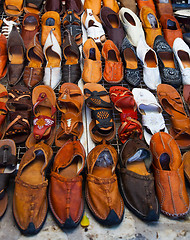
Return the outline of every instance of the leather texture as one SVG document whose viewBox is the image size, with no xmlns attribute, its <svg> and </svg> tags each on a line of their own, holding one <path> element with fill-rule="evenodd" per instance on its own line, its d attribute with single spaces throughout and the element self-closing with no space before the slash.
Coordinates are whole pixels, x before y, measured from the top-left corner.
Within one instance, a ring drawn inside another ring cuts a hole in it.
<svg viewBox="0 0 190 240">
<path fill-rule="evenodd" d="M 139 8 L 140 11 L 142 7 L 143 8 L 145 6 L 151 8 L 154 12 L 156 15 L 156 9 L 155 8 L 154 1 L 152 0 L 136 0 L 138 8 Z"/>
<path fill-rule="evenodd" d="M 95 0 L 97 1 L 91 0 L 85 0 L 84 3 L 84 10 L 89 9 L 91 9 L 95 15 L 99 15 L 100 14 L 101 6 L 101 0 Z"/>
<path fill-rule="evenodd" d="M 63 8 L 62 1 L 60 0 L 46 0 L 44 7 L 44 10 L 45 12 L 50 11 L 54 11 L 60 14 L 60 16 L 63 12 Z"/>
<path fill-rule="evenodd" d="M 122 7 L 130 9 L 132 11 L 136 14 L 137 14 L 137 12 L 136 1 L 134 0 L 119 0 L 120 4 L 120 7 Z"/>
<path fill-rule="evenodd" d="M 83 5 L 81 1 L 82 0 L 66 0 L 65 4 L 66 10 L 72 9 L 74 11 L 79 15 L 81 15 L 83 11 Z"/>
<path fill-rule="evenodd" d="M 155 2 L 157 9 L 157 14 L 159 19 L 162 15 L 166 14 L 173 15 L 173 9 L 172 5 L 171 0 L 167 0 L 167 2 L 166 2 L 159 0 L 155 0 Z"/>
</svg>

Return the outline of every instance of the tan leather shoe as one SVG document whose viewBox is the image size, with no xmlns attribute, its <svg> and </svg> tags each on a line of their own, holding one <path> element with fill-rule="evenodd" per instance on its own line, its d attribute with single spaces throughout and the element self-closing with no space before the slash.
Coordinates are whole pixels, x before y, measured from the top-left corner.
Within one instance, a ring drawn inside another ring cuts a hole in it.
<svg viewBox="0 0 190 240">
<path fill-rule="evenodd" d="M 142 22 L 143 27 L 146 34 L 146 41 L 148 45 L 152 48 L 153 48 L 155 38 L 159 35 L 162 35 L 161 27 L 155 13 L 154 12 L 151 8 L 144 6 L 140 11 L 140 18 Z"/>
<path fill-rule="evenodd" d="M 83 69 L 82 78 L 86 83 L 97 83 L 101 80 L 102 76 L 102 68 L 101 55 L 99 50 L 95 42 L 90 38 L 84 43 L 83 48 L 84 58 L 84 65 Z"/>
<path fill-rule="evenodd" d="M 124 204 L 118 189 L 117 177 L 115 173 L 115 168 L 118 160 L 116 151 L 114 147 L 105 143 L 98 145 L 93 149 L 91 151 L 88 155 L 87 160 L 87 168 L 88 170 L 86 184 L 86 200 L 90 210 L 96 219 L 101 223 L 105 225 L 114 225 L 119 224 L 122 220 L 124 212 Z"/>
<path fill-rule="evenodd" d="M 15 187 L 13 199 L 13 214 L 18 227 L 20 231 L 24 234 L 29 235 L 33 235 L 39 232 L 43 225 L 45 221 L 47 213 L 48 205 L 46 192 L 47 192 L 48 181 L 46 178 L 46 171 L 49 163 L 53 155 L 52 148 L 42 142 L 41 142 L 30 148 L 22 158 L 17 175 L 15 182 Z"/>
<path fill-rule="evenodd" d="M 41 42 L 42 46 L 44 46 L 47 38 L 51 30 L 54 29 L 54 31 L 53 32 L 60 46 L 61 44 L 61 22 L 59 13 L 58 13 L 54 11 L 49 11 L 45 13 L 44 13 L 41 19 L 42 32 L 41 37 Z"/>
<path fill-rule="evenodd" d="M 156 9 L 155 8 L 154 1 L 152 0 L 136 0 L 138 8 L 139 8 L 140 11 L 141 9 L 141 8 L 145 6 L 151 8 L 154 12 L 156 15 Z"/>
<path fill-rule="evenodd" d="M 160 203 L 161 207 L 161 211 L 168 216 L 172 218 L 177 218 L 183 216 L 187 214 L 189 209 L 189 200 L 185 185 L 184 174 L 184 167 L 180 150 L 176 142 L 172 137 L 172 136 L 168 134 L 163 132 L 155 133 L 151 139 L 150 148 L 152 152 L 154 160 L 153 161 L 153 167 L 154 171 L 155 183 L 158 199 Z"/>
</svg>

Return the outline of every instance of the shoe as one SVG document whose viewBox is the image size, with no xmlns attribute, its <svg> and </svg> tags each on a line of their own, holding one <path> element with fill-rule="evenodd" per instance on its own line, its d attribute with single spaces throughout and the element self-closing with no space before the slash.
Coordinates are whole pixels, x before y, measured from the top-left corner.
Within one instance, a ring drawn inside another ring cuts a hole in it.
<svg viewBox="0 0 190 240">
<path fill-rule="evenodd" d="M 4 78 L 6 76 L 7 72 L 7 62 L 8 58 L 7 51 L 7 41 L 6 37 L 2 34 L 0 36 L 0 63 L 1 61 L 0 68 L 0 79 Z"/>
<path fill-rule="evenodd" d="M 81 76 L 80 59 L 80 52 L 78 47 L 74 39 L 71 35 L 69 31 L 70 30 L 65 30 L 64 32 L 62 50 L 63 48 L 63 55 L 65 62 L 64 60 L 63 69 L 63 78 L 62 78 L 64 82 L 76 83 L 80 80 Z"/>
<path fill-rule="evenodd" d="M 24 69 L 25 51 L 25 47 L 22 38 L 18 32 L 16 27 L 14 26 L 13 26 L 7 42 L 8 56 L 9 61 L 8 66 L 8 84 L 11 86 L 15 85 L 21 80 L 23 73 Z"/>
<path fill-rule="evenodd" d="M 53 11 L 54 11 L 61 15 L 63 14 L 63 8 L 62 1 L 60 0 L 46 0 L 45 3 L 44 8 L 44 12 Z"/>
<path fill-rule="evenodd" d="M 157 14 L 159 19 L 161 16 L 166 14 L 173 15 L 173 9 L 172 5 L 171 0 L 164 0 L 166 1 L 160 0 L 155 0 L 155 4 L 157 8 Z"/>
<path fill-rule="evenodd" d="M 47 38 L 51 30 L 54 32 L 54 35 L 57 40 L 60 46 L 62 42 L 61 39 L 61 22 L 59 13 L 58 13 L 54 11 L 49 11 L 45 13 L 44 13 L 41 18 L 41 29 L 42 27 L 41 36 L 41 42 L 42 46 L 44 46 Z"/>
<path fill-rule="evenodd" d="M 123 79 L 123 65 L 118 48 L 116 46 L 111 40 L 107 40 L 104 44 L 102 50 L 102 56 L 105 60 L 105 66 L 103 74 L 104 80 L 109 83 L 113 84 L 120 83 Z"/>
<path fill-rule="evenodd" d="M 87 172 L 85 193 L 86 197 L 86 201 L 89 208 L 91 212 L 97 221 L 103 225 L 111 226 L 117 225 L 122 222 L 124 211 L 124 205 L 123 200 L 119 192 L 117 178 L 115 171 L 116 165 L 118 160 L 116 151 L 114 147 L 105 143 L 102 143 L 91 150 L 87 157 Z"/>
<path fill-rule="evenodd" d="M 167 216 L 176 219 L 184 216 L 188 213 L 189 209 L 189 200 L 185 185 L 184 174 L 184 167 L 180 150 L 177 144 L 170 134 L 162 132 L 154 134 L 151 140 L 150 144 L 150 148 L 152 152 L 154 160 L 153 161 L 153 167 L 155 182 L 156 190 L 158 199 L 161 206 L 161 212 Z"/>
<path fill-rule="evenodd" d="M 134 12 L 136 15 L 138 13 L 136 5 L 136 1 L 134 0 L 121 0 L 117 1 L 120 2 L 120 7 L 123 8 L 121 7 L 127 8 Z"/>
<path fill-rule="evenodd" d="M 95 15 L 99 15 L 100 14 L 101 6 L 101 0 L 95 0 L 97 1 L 91 0 L 84 0 L 84 10 L 89 9 L 91 9 Z"/>
<path fill-rule="evenodd" d="M 119 171 L 120 187 L 122 196 L 126 206 L 138 217 L 144 221 L 158 221 L 160 213 L 160 207 L 156 196 L 154 183 L 154 179 L 153 175 L 150 170 L 153 159 L 151 152 L 144 142 L 145 141 L 136 138 L 127 140 L 121 149 L 120 156 L 120 167 L 118 167 Z"/>
<path fill-rule="evenodd" d="M 119 11 L 119 7 L 117 1 L 118 0 L 103 0 L 103 6 L 106 7 L 110 8 L 111 9 L 115 12 L 118 13 Z"/>
<path fill-rule="evenodd" d="M 66 10 L 73 10 L 76 14 L 81 15 L 83 11 L 84 10 L 83 5 L 81 1 L 82 0 L 66 0 L 65 2 L 65 6 Z"/>
<path fill-rule="evenodd" d="M 174 40 L 173 47 L 173 51 L 178 62 L 182 77 L 182 84 L 185 85 L 190 85 L 190 49 L 186 43 L 181 38 L 177 38 Z"/>
<path fill-rule="evenodd" d="M 60 148 L 55 157 L 53 165 L 51 172 L 51 176 L 50 181 L 48 194 L 49 204 L 53 216 L 61 229 L 69 229 L 77 227 L 81 220 L 83 215 L 84 209 L 84 201 L 82 192 L 83 180 L 81 173 L 83 171 L 85 164 L 85 151 L 82 145 L 79 140 L 73 141 L 69 140 Z"/>
<path fill-rule="evenodd" d="M 178 62 L 174 54 L 174 53 L 169 45 L 166 41 L 163 36 L 160 35 L 155 38 L 154 45 L 153 49 L 154 49 L 157 55 L 158 59 L 160 74 L 162 83 L 169 84 L 176 88 L 177 88 L 181 85 L 182 81 L 182 79 L 181 74 Z"/>
<path fill-rule="evenodd" d="M 136 0 L 137 4 L 139 10 L 141 10 L 141 8 L 143 8 L 145 6 L 151 8 L 156 15 L 156 9 L 155 8 L 154 1 L 152 0 Z"/>
<path fill-rule="evenodd" d="M 125 81 L 134 87 L 136 87 L 140 84 L 141 78 L 138 61 L 138 58 L 136 52 L 134 48 L 130 43 L 128 39 L 125 37 L 122 44 L 121 50 L 124 66 L 124 77 Z"/>
<path fill-rule="evenodd" d="M 146 34 L 146 41 L 148 45 L 152 48 L 153 48 L 155 38 L 159 35 L 162 35 L 161 27 L 159 22 L 156 16 L 156 15 L 152 9 L 148 7 L 144 6 L 140 11 L 140 18 L 142 22 L 143 28 Z"/>
<path fill-rule="evenodd" d="M 141 35 L 144 39 L 145 37 L 144 32 L 142 26 L 142 25 L 139 19 L 135 13 L 129 9 L 125 8 L 121 8 L 119 12 L 119 16 L 125 30 L 126 34 L 126 36 L 129 41 L 133 46 L 137 47 L 140 37 Z"/>
<path fill-rule="evenodd" d="M 103 26 L 108 37 L 108 39 L 112 40 L 119 50 L 120 50 L 123 40 L 123 39 L 125 36 L 125 35 L 122 24 L 119 18 L 119 15 L 111 9 L 107 7 L 103 7 L 101 10 L 100 14 L 100 18 Z"/>
<path fill-rule="evenodd" d="M 157 87 L 161 82 L 160 74 L 158 66 L 158 61 L 157 56 L 154 50 L 147 45 L 145 39 L 141 37 L 140 38 L 136 50 L 138 58 L 140 59 L 143 65 L 143 78 L 144 82 L 150 89 L 155 90 L 157 89 Z M 151 75 L 151 79 L 150 77 Z"/>
<path fill-rule="evenodd" d="M 20 162 L 19 168 L 15 182 L 15 186 L 13 198 L 13 215 L 16 223 L 18 227 L 22 234 L 27 235 L 32 235 L 36 234 L 40 231 L 43 226 L 45 222 L 48 210 L 47 192 L 48 182 L 46 175 L 47 170 L 50 165 L 53 154 L 52 148 L 42 142 L 40 142 L 26 151 Z"/>
<path fill-rule="evenodd" d="M 179 37 L 179 38 L 183 38 L 182 31 L 180 27 L 179 23 L 175 17 L 171 15 L 166 14 L 161 16 L 160 21 L 162 28 L 162 29 L 164 36 L 165 39 L 172 49 L 173 45 L 173 43 L 175 39 Z"/>
<path fill-rule="evenodd" d="M 102 78 L 102 68 L 101 55 L 99 50 L 96 44 L 93 39 L 89 38 L 90 39 L 87 39 L 83 46 L 84 63 L 82 75 L 82 79 L 87 83 L 98 83 Z"/>
<path fill-rule="evenodd" d="M 54 34 L 54 31 L 51 30 L 46 40 L 45 44 L 43 48 L 43 52 L 46 59 L 46 65 L 44 70 L 44 74 L 43 81 L 45 85 L 49 86 L 53 89 L 54 89 L 58 86 L 61 81 L 62 77 L 61 63 L 62 59 L 61 48 Z"/>
<path fill-rule="evenodd" d="M 22 15 L 23 11 L 23 5 L 24 1 L 22 0 L 5 0 L 4 3 L 3 8 L 4 6 L 4 10 L 7 16 L 13 17 Z"/>
<path fill-rule="evenodd" d="M 25 13 L 30 13 L 40 15 L 40 14 L 42 10 L 43 0 L 25 0 L 24 9 Z"/>
</svg>

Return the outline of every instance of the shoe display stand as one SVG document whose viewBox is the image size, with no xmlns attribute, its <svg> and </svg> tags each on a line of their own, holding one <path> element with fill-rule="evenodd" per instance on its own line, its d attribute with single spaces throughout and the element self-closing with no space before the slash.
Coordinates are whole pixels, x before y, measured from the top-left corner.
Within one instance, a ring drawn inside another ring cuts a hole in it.
<svg viewBox="0 0 190 240">
<path fill-rule="evenodd" d="M 60 239 L 65 240 L 67 239 L 72 240 L 88 239 L 93 240 L 101 240 L 105 238 L 106 240 L 125 239 L 135 240 L 158 239 L 170 240 L 175 239 L 190 239 L 190 218 L 188 214 L 185 219 L 179 220 L 172 220 L 161 214 L 159 221 L 154 223 L 147 223 L 140 220 L 126 208 L 123 220 L 119 226 L 113 227 L 105 227 L 100 225 L 93 217 L 90 213 L 86 205 L 85 206 L 85 211 L 88 218 L 89 218 L 90 224 L 87 228 L 84 228 L 79 225 L 75 230 L 66 230 L 62 231 L 57 225 L 53 219 L 50 212 L 49 213 L 45 224 L 40 232 L 36 236 L 30 237 L 30 240 L 52 239 L 56 240 Z M 9 202 L 7 211 L 0 221 L 0 239 L 11 240 L 24 240 L 29 238 L 22 235 L 15 225 L 12 214 L 12 198 L 14 186 L 14 180 L 12 180 L 8 189 Z M 81 142 L 86 150 L 86 154 L 95 147 L 95 145 L 90 137 L 89 129 L 88 129 L 91 119 L 91 114 L 90 109 L 84 105 L 83 108 L 83 118 L 84 132 L 81 138 Z M 120 125 L 120 120 L 118 112 L 114 108 L 114 120 L 116 124 L 116 137 L 112 140 L 111 145 L 114 146 L 119 154 L 122 146 L 117 133 L 118 128 Z M 18 165 L 26 150 L 25 143 L 17 145 L 17 151 Z M 170 122 L 169 115 L 163 110 L 163 114 L 167 128 L 170 129 Z M 182 85 L 178 90 L 183 100 L 186 112 L 190 116 L 188 109 L 184 101 L 182 93 L 183 89 Z M 122 82 L 115 85 L 127 87 L 130 91 L 133 88 L 127 84 L 123 79 Z M 109 91 L 109 89 L 112 85 L 106 82 L 102 79 L 100 83 Z M 61 112 L 57 111 L 57 129 L 60 125 L 61 121 Z M 149 90 L 141 78 L 139 88 L 145 88 Z M 0 82 L 9 89 L 6 77 Z M 78 84 L 82 91 L 84 83 L 81 78 Z M 56 97 L 58 97 L 59 92 L 59 88 L 63 83 L 63 82 L 55 89 Z M 54 145 L 53 143 L 52 148 L 55 155 L 59 148 Z M 0 19 L 7 18 L 3 11 Z M 82 66 L 82 46 L 80 46 L 81 56 L 81 68 Z M 22 24 L 23 15 L 18 18 Z M 138 112 L 138 119 L 141 123 L 141 116 Z M 142 79 L 143 74 L 141 66 L 140 70 Z M 186 186 L 189 193 L 190 193 L 190 187 Z M 151 91 L 155 95 L 156 97 L 156 91 Z M 21 79 L 20 85 L 24 84 Z M 31 120 L 31 128 L 32 126 L 32 118 Z M 104 70 L 104 63 L 103 68 Z"/>
</svg>

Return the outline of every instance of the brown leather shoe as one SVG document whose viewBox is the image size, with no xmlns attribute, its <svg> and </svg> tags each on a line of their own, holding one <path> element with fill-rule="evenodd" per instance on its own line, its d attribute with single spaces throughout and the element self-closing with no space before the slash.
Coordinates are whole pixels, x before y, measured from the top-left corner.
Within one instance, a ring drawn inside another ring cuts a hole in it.
<svg viewBox="0 0 190 240">
<path fill-rule="evenodd" d="M 173 8 L 171 2 L 171 0 L 164 1 L 162 0 L 155 0 L 155 2 L 157 9 L 157 14 L 159 19 L 162 15 L 166 14 L 173 15 Z"/>
<path fill-rule="evenodd" d="M 97 1 L 91 0 L 85 0 L 84 3 L 84 10 L 89 9 L 91 9 L 95 15 L 99 15 L 100 14 L 101 6 L 101 0 L 95 0 Z"/>
<path fill-rule="evenodd" d="M 7 72 L 7 61 L 8 57 L 7 52 L 7 42 L 6 38 L 2 33 L 0 36 L 0 63 L 1 61 L 0 68 L 0 79 L 4 78 Z"/>
<path fill-rule="evenodd" d="M 83 69 L 82 78 L 86 83 L 98 83 L 102 78 L 102 68 L 101 55 L 99 50 L 96 44 L 93 39 L 89 38 L 84 44 L 83 46 L 84 60 L 84 65 Z"/>
<path fill-rule="evenodd" d="M 24 43 L 22 39 L 22 38 L 18 32 L 16 27 L 14 25 L 9 36 L 7 45 L 8 51 L 8 56 L 9 60 L 8 67 L 8 84 L 11 86 L 16 85 L 21 79 L 23 72 L 24 68 L 25 50 Z"/>
<path fill-rule="evenodd" d="M 123 77 L 123 65 L 118 48 L 116 46 L 111 40 L 107 40 L 103 46 L 102 51 L 102 56 L 104 57 L 105 61 L 105 66 L 103 74 L 104 79 L 109 83 L 118 83 L 122 81 Z"/>
<path fill-rule="evenodd" d="M 83 5 L 81 1 L 82 0 L 66 0 L 65 3 L 66 10 L 72 9 L 73 11 L 79 15 L 81 15 L 83 11 L 84 10 Z"/>
<path fill-rule="evenodd" d="M 63 14 L 63 8 L 62 1 L 60 0 L 46 0 L 44 7 L 44 10 L 45 12 L 50 11 L 54 11 L 60 14 L 60 15 Z"/>
<path fill-rule="evenodd" d="M 142 22 L 143 27 L 146 34 L 146 41 L 148 45 L 152 48 L 153 48 L 155 38 L 159 35 L 162 35 L 161 27 L 155 13 L 154 12 L 151 8 L 145 6 L 141 8 L 140 13 L 140 18 Z"/>
<path fill-rule="evenodd" d="M 137 9 L 136 2 L 135 0 L 117 0 L 121 3 L 120 4 L 121 9 L 123 7 L 127 8 L 131 10 L 136 14 L 138 13 Z"/>
<path fill-rule="evenodd" d="M 182 31 L 180 27 L 179 23 L 175 17 L 171 15 L 167 14 L 163 15 L 162 15 L 160 19 L 160 22 L 162 26 L 162 30 L 164 35 L 165 40 L 167 41 L 171 48 L 173 47 L 173 43 L 175 39 L 179 37 L 183 39 Z"/>
<path fill-rule="evenodd" d="M 19 229 L 23 234 L 28 235 L 33 235 L 38 233 L 41 229 L 45 221 L 47 213 L 48 208 L 47 193 L 48 180 L 46 178 L 46 173 L 48 165 L 53 155 L 52 148 L 42 142 L 40 142 L 34 146 L 29 149 L 24 155 L 21 160 L 21 161 L 15 182 L 15 186 L 13 200 L 13 215 Z"/>
<path fill-rule="evenodd" d="M 168 216 L 172 218 L 178 218 L 187 214 L 189 209 L 189 200 L 185 185 L 184 174 L 184 167 L 180 150 L 176 142 L 172 137 L 172 136 L 164 132 L 158 132 L 151 137 L 150 148 L 154 157 L 153 163 L 155 182 L 158 199 L 160 203 L 161 207 L 161 211 Z"/>
<path fill-rule="evenodd" d="M 45 13 L 44 13 L 41 19 L 42 30 L 41 39 L 41 43 L 43 47 L 44 45 L 46 40 L 51 30 L 54 29 L 53 33 L 55 36 L 60 46 L 61 44 L 61 22 L 59 13 L 58 13 L 54 11 L 49 11 Z"/>
<path fill-rule="evenodd" d="M 61 228 L 75 228 L 80 222 L 83 214 L 84 208 L 84 201 L 82 193 L 82 183 L 83 179 L 81 175 L 85 164 L 85 151 L 79 140 L 73 141 L 68 141 L 60 148 L 55 157 L 53 167 L 51 173 L 51 179 L 48 196 L 49 200 L 49 204 L 54 217 L 56 221 Z"/>
<path fill-rule="evenodd" d="M 151 8 L 154 12 L 156 15 L 156 9 L 155 8 L 154 1 L 152 0 L 136 0 L 138 8 L 139 8 L 140 11 L 141 9 L 141 8 L 145 6 Z"/>
<path fill-rule="evenodd" d="M 27 13 L 24 17 L 22 23 L 22 31 L 21 35 L 23 39 L 25 46 L 26 49 L 28 49 L 28 47 L 31 41 L 36 33 L 39 32 L 40 26 L 40 20 L 38 15 L 37 14 Z"/>
<path fill-rule="evenodd" d="M 93 149 L 89 152 L 87 159 L 87 168 L 88 170 L 86 182 L 86 200 L 89 208 L 93 215 L 101 224 L 106 225 L 114 225 L 119 224 L 122 220 L 124 212 L 124 206 L 123 201 L 119 192 L 118 187 L 117 177 L 115 173 L 115 170 L 118 159 L 117 157 L 117 153 L 114 147 L 105 143 L 98 145 Z"/>
</svg>

